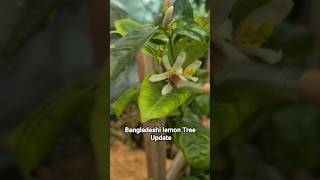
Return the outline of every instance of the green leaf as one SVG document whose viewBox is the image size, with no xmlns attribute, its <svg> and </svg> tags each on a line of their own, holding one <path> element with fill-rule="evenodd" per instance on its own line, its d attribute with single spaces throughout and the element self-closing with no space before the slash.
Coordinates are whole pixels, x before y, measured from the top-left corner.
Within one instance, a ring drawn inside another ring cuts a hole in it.
<svg viewBox="0 0 320 180">
<path fill-rule="evenodd" d="M 223 95 L 220 95 L 220 92 L 228 91 L 225 89 L 216 89 L 216 94 L 217 100 L 212 107 L 213 119 L 214 125 L 212 129 L 212 144 L 214 145 L 218 144 L 223 140 L 229 136 L 238 129 L 241 124 L 245 122 L 259 110 L 264 107 L 267 107 L 278 102 L 280 100 L 276 100 L 272 97 L 268 96 L 252 91 L 244 90 L 240 90 L 233 92 L 228 92 Z"/>
<path fill-rule="evenodd" d="M 124 36 L 130 32 L 134 30 L 139 28 L 143 28 L 143 25 L 131 19 L 128 18 L 126 19 L 117 20 L 114 22 L 116 30 L 117 31 L 123 36 Z"/>
<path fill-rule="evenodd" d="M 197 24 L 193 23 L 189 23 L 181 22 L 183 23 L 179 23 L 176 25 L 178 26 L 173 29 L 173 32 L 180 35 L 185 36 L 193 40 L 199 41 L 205 44 L 207 44 L 209 40 L 209 36 L 207 32 L 199 26 Z"/>
<path fill-rule="evenodd" d="M 112 108 L 113 112 L 115 112 L 118 117 L 121 116 L 129 104 L 131 102 L 138 97 L 139 91 L 139 87 L 137 86 L 133 86 L 127 90 L 112 104 Z"/>
<path fill-rule="evenodd" d="M 193 20 L 193 9 L 191 5 L 189 0 L 175 0 L 174 5 L 174 11 L 173 15 L 174 19 L 183 18 L 187 20 Z"/>
<path fill-rule="evenodd" d="M 175 33 L 183 36 L 189 37 L 191 39 L 202 42 L 203 40 L 203 39 L 199 33 L 195 31 L 189 29 L 183 28 L 178 28 L 174 30 Z"/>
<path fill-rule="evenodd" d="M 196 41 L 193 41 L 185 47 L 184 50 L 186 53 L 186 59 L 183 65 L 183 67 L 185 67 L 189 65 L 193 62 L 199 58 L 203 57 L 206 52 L 208 51 L 209 47 L 209 45 L 208 44 L 204 44 L 200 42 Z"/>
<path fill-rule="evenodd" d="M 142 83 L 140 93 L 138 100 L 139 109 L 140 109 L 141 122 L 145 123 L 152 119 L 162 118 L 167 116 L 179 107 L 192 96 L 198 93 L 198 90 L 194 89 L 195 88 L 184 87 L 177 89 L 172 90 L 168 95 L 162 95 L 161 92 L 162 87 L 165 85 L 163 82 L 156 82 L 154 83 L 149 81 L 149 76 L 147 76 Z"/>
<path fill-rule="evenodd" d="M 109 156 L 108 145 L 107 140 L 109 137 L 109 128 L 110 130 L 109 124 L 107 120 L 109 116 L 109 92 L 108 79 L 109 77 L 107 72 L 107 65 L 102 72 L 101 77 L 98 88 L 96 94 L 95 105 L 91 117 L 89 126 L 90 132 L 90 139 L 93 146 L 93 150 L 97 164 L 98 174 L 99 180 L 107 180 L 110 176 L 108 168 Z"/>
<path fill-rule="evenodd" d="M 209 45 L 198 41 L 191 41 L 191 42 L 186 38 L 182 38 L 175 44 L 174 49 L 174 60 L 181 51 L 185 51 L 186 53 L 186 59 L 183 65 L 183 67 L 185 67 L 189 65 L 193 62 L 199 58 L 203 57 L 206 52 L 208 51 L 209 47 Z"/>
<path fill-rule="evenodd" d="M 203 127 L 197 115 L 190 113 L 185 116 L 182 120 L 178 121 L 177 122 L 177 127 L 181 128 L 185 127 L 190 128 L 195 128 L 197 132 L 193 133 L 178 133 L 176 137 L 177 146 L 181 149 L 188 163 L 193 167 L 199 169 L 204 169 L 209 167 L 210 163 L 210 143 L 209 130 Z"/>
<path fill-rule="evenodd" d="M 18 128 L 15 129 L 8 139 L 8 145 L 9 149 L 14 156 L 23 173 L 27 176 L 37 167 L 38 167 L 55 145 L 56 142 L 60 136 L 62 131 L 67 127 L 74 118 L 81 103 L 83 99 L 93 88 L 85 84 L 80 84 L 76 83 L 63 88 L 51 96 L 46 100 L 27 117 Z"/>
<path fill-rule="evenodd" d="M 111 49 L 110 66 L 110 74 L 111 80 L 115 79 L 126 67 L 135 56 L 143 47 L 146 42 L 152 37 L 158 28 L 159 27 L 145 27 L 141 29 L 136 29 L 132 31 L 118 41 L 114 44 L 114 48 Z"/>
<path fill-rule="evenodd" d="M 210 97 L 206 95 L 202 95 L 195 98 L 195 108 L 198 115 L 204 115 L 208 116 L 210 112 Z"/>
</svg>

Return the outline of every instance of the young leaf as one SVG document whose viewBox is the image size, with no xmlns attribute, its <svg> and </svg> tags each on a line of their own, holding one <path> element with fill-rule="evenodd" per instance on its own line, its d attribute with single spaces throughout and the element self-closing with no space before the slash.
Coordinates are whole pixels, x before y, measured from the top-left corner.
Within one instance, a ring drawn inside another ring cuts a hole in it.
<svg viewBox="0 0 320 180">
<path fill-rule="evenodd" d="M 161 118 L 165 117 L 175 110 L 180 106 L 187 100 L 192 96 L 198 93 L 198 90 L 192 88 L 184 87 L 177 89 L 175 89 L 166 95 L 161 95 L 161 90 L 164 85 L 163 81 L 154 83 L 149 81 L 149 76 L 147 76 L 142 83 L 141 86 L 140 94 L 138 99 L 138 103 L 140 111 L 141 121 L 144 123 L 152 119 Z"/>
<path fill-rule="evenodd" d="M 131 19 L 127 18 L 127 19 L 116 20 L 114 23 L 115 25 L 116 31 L 120 33 L 122 35 L 120 36 L 124 36 L 128 33 L 134 30 L 140 28 L 144 28 L 142 27 L 144 26 L 139 23 Z"/>
<path fill-rule="evenodd" d="M 111 49 L 110 66 L 110 74 L 111 80 L 115 79 L 125 68 L 135 56 L 143 47 L 146 42 L 152 37 L 158 28 L 156 27 L 145 27 L 141 29 L 136 29 L 132 31 L 118 41 L 114 44 L 114 48 Z"/>
<path fill-rule="evenodd" d="M 8 145 L 9 149 L 16 159 L 17 162 L 23 173 L 27 176 L 37 167 L 38 167 L 50 151 L 54 146 L 62 131 L 68 126 L 75 116 L 75 114 L 84 97 L 93 89 L 90 87 L 76 84 L 64 88 L 60 90 L 52 96 L 47 99 L 42 105 L 35 109 L 9 137 L 8 140 Z"/>
<path fill-rule="evenodd" d="M 112 105 L 112 109 L 113 111 L 118 117 L 121 116 L 131 101 L 133 101 L 138 95 L 139 91 L 139 87 L 137 86 L 132 86 L 132 87 L 125 91 Z"/>
<path fill-rule="evenodd" d="M 177 127 L 181 128 L 185 127 L 190 128 L 195 128 L 197 132 L 193 133 L 178 133 L 176 137 L 177 146 L 182 150 L 187 161 L 191 166 L 195 168 L 200 169 L 208 168 L 210 164 L 210 143 L 209 130 L 203 127 L 197 115 L 189 113 L 182 120 L 178 121 L 177 122 Z"/>
</svg>

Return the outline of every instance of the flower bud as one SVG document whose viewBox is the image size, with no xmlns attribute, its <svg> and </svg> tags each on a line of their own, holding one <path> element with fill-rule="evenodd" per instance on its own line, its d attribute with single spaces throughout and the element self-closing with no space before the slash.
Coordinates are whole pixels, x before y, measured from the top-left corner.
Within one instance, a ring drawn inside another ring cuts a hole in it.
<svg viewBox="0 0 320 180">
<path fill-rule="evenodd" d="M 165 5 L 165 7 L 166 9 L 172 6 L 173 6 L 174 2 L 174 0 L 166 0 Z"/>
<path fill-rule="evenodd" d="M 206 83 L 203 88 L 204 92 L 206 95 L 210 95 L 210 83 Z"/>
<path fill-rule="evenodd" d="M 172 20 L 174 7 L 172 6 L 170 6 L 166 11 L 162 24 L 164 27 L 168 26 L 168 25 Z"/>
</svg>

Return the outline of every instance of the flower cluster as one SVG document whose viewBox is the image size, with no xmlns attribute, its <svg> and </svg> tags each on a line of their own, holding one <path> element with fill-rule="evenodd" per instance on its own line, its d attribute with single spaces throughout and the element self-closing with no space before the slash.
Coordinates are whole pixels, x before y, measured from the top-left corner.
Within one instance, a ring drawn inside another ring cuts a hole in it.
<svg viewBox="0 0 320 180">
<path fill-rule="evenodd" d="M 167 80 L 168 82 L 162 89 L 161 93 L 164 95 L 168 94 L 173 88 L 177 88 L 185 86 L 192 86 L 191 82 L 189 81 L 194 82 L 199 81 L 197 77 L 193 76 L 196 72 L 199 67 L 201 66 L 202 62 L 197 60 L 192 63 L 189 65 L 184 69 L 182 67 L 184 63 L 186 58 L 186 54 L 185 52 L 181 52 L 177 57 L 177 58 L 173 66 L 172 67 L 170 63 L 167 55 L 166 55 L 162 58 L 162 62 L 165 68 L 166 72 L 161 73 L 152 75 L 149 79 L 152 82 Z"/>
<path fill-rule="evenodd" d="M 241 20 L 237 28 L 233 28 L 233 22 L 228 18 L 233 7 L 237 0 L 226 0 L 222 3 L 217 0 L 214 0 L 214 12 L 215 10 L 214 25 L 214 43 L 219 46 L 222 51 L 228 58 L 238 60 L 249 61 L 251 57 L 255 57 L 265 61 L 266 62 L 272 64 L 279 62 L 282 58 L 282 52 L 262 47 L 268 38 L 272 35 L 274 27 L 284 20 L 290 12 L 293 6 L 292 0 L 272 0 L 252 12 L 245 18 Z"/>
</svg>

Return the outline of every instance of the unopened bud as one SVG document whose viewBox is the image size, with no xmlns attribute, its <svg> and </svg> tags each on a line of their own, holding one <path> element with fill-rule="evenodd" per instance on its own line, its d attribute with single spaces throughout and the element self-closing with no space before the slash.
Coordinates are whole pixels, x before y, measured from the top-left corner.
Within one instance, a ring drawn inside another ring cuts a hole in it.
<svg viewBox="0 0 320 180">
<path fill-rule="evenodd" d="M 172 6 L 173 6 L 174 0 L 166 0 L 165 5 L 165 7 L 166 9 Z"/>
<path fill-rule="evenodd" d="M 168 25 L 172 20 L 174 7 L 172 6 L 170 6 L 166 11 L 162 24 L 164 27 L 168 26 Z"/>
<path fill-rule="evenodd" d="M 203 88 L 205 94 L 210 95 L 210 83 L 206 83 Z"/>
</svg>

